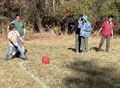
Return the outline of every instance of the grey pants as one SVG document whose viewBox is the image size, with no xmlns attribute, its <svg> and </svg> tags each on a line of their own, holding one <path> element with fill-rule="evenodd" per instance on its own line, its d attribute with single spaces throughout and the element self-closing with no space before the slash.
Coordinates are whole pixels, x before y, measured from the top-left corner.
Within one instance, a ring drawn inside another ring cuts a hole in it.
<svg viewBox="0 0 120 88">
<path fill-rule="evenodd" d="M 81 37 L 81 50 L 84 52 L 88 52 L 88 37 Z"/>
<path fill-rule="evenodd" d="M 110 42 L 111 36 L 108 37 L 102 36 L 101 39 L 99 46 L 99 49 L 100 51 L 104 43 L 104 42 L 106 38 L 106 52 L 109 52 Z"/>
<path fill-rule="evenodd" d="M 81 40 L 80 36 L 78 35 L 80 34 L 76 34 L 76 40 L 75 38 L 76 48 L 76 52 L 80 52 Z"/>
</svg>

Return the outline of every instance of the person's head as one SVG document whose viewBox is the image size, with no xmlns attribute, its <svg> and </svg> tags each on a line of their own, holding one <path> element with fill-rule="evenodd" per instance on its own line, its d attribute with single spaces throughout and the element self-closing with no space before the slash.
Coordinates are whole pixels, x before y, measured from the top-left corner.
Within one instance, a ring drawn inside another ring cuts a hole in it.
<svg viewBox="0 0 120 88">
<path fill-rule="evenodd" d="M 15 30 L 15 27 L 12 23 L 9 27 L 9 29 L 10 31 Z"/>
<path fill-rule="evenodd" d="M 84 14 L 79 14 L 79 17 L 82 17 L 83 15 Z"/>
<path fill-rule="evenodd" d="M 109 17 L 108 15 L 108 21 L 111 22 L 112 22 L 114 17 L 112 16 L 114 15 L 110 15 Z"/>
<path fill-rule="evenodd" d="M 15 19 L 18 21 L 20 21 L 20 15 L 18 14 L 16 14 Z"/>
<path fill-rule="evenodd" d="M 83 15 L 82 20 L 83 23 L 87 22 L 88 18 L 86 15 Z"/>
<path fill-rule="evenodd" d="M 83 14 L 79 14 L 78 20 L 81 20 L 82 21 Z"/>
</svg>

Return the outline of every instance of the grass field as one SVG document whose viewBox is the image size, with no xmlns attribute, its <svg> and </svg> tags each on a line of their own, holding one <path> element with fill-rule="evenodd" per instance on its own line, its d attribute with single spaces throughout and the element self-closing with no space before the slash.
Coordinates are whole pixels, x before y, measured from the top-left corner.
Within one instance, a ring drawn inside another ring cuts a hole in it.
<svg viewBox="0 0 120 88">
<path fill-rule="evenodd" d="M 114 38 L 111 40 L 111 44 L 110 53 L 103 52 L 99 52 L 99 53 L 94 50 L 89 50 L 88 54 L 87 55 L 75 54 L 75 37 L 74 35 L 70 36 L 58 36 L 47 34 L 46 35 L 42 37 L 38 37 L 37 39 L 26 41 L 26 47 L 28 51 L 27 56 L 29 63 L 23 63 L 21 66 L 25 68 L 21 68 L 19 64 L 24 61 L 19 58 L 11 59 L 13 60 L 4 61 L 3 58 L 7 50 L 7 41 L 5 41 L 1 40 L 0 49 L 0 88 L 120 88 L 120 38 L 118 37 Z M 89 42 L 89 48 L 96 47 L 97 47 L 99 43 L 100 37 L 90 37 Z M 45 65 L 41 63 L 41 58 L 47 55 L 50 57 L 50 64 Z"/>
</svg>

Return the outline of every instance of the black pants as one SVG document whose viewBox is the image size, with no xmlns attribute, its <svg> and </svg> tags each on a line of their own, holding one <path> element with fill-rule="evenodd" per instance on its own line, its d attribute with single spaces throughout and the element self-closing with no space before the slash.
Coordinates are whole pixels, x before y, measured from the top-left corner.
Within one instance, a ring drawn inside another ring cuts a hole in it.
<svg viewBox="0 0 120 88">
<path fill-rule="evenodd" d="M 81 42 L 81 38 L 79 34 L 76 34 L 76 42 L 75 40 L 76 44 L 76 52 L 80 52 Z"/>
</svg>

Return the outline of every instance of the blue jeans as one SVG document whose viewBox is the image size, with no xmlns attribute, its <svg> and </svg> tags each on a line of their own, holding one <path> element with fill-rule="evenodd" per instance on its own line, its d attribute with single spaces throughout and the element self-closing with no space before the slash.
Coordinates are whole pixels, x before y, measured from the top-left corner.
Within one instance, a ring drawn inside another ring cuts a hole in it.
<svg viewBox="0 0 120 88">
<path fill-rule="evenodd" d="M 11 55 L 14 49 L 14 46 L 10 46 L 9 44 L 8 48 L 8 51 L 5 57 L 5 60 L 8 60 L 10 55 Z M 26 57 L 23 51 L 23 50 L 18 43 L 14 44 L 19 48 L 16 48 L 20 51 L 21 57 L 22 59 L 26 59 Z"/>
</svg>

